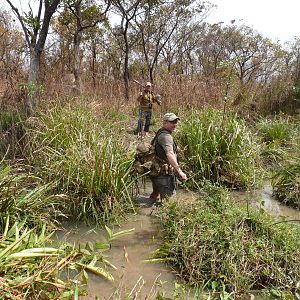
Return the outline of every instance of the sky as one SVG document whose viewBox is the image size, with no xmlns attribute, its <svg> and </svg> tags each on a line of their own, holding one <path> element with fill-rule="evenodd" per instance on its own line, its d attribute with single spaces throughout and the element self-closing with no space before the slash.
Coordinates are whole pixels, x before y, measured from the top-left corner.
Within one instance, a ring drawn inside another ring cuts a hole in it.
<svg viewBox="0 0 300 300">
<path fill-rule="evenodd" d="M 217 8 L 212 11 L 206 21 L 213 23 L 224 22 L 225 24 L 229 24 L 231 20 L 235 19 L 240 24 L 244 24 L 251 27 L 263 36 L 282 43 L 289 41 L 293 41 L 294 37 L 296 36 L 300 38 L 300 0 L 286 0 L 282 1 L 276 0 L 209 0 L 209 2 L 217 5 Z"/>
<path fill-rule="evenodd" d="M 296 36 L 300 38 L 300 0 L 218 0 L 207 0 L 210 2 L 217 5 L 217 8 L 213 9 L 206 21 L 213 23 L 223 22 L 228 25 L 233 18 L 239 24 L 244 24 L 251 27 L 259 33 L 275 41 L 279 40 L 282 44 L 287 41 L 293 41 L 294 37 Z M 12 2 L 18 6 L 24 8 L 28 7 L 28 2 L 30 2 L 33 7 L 37 5 L 37 0 L 13 0 Z M 8 6 L 5 0 L 0 0 L 4 6 L 9 7 Z"/>
</svg>

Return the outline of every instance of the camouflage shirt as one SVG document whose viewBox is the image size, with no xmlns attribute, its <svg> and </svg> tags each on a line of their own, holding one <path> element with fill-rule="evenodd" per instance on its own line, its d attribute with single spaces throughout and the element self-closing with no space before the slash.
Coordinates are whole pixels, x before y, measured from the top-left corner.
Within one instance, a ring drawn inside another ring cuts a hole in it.
<svg viewBox="0 0 300 300">
<path fill-rule="evenodd" d="M 159 105 L 160 103 L 152 91 L 143 91 L 138 98 L 139 103 L 140 101 L 140 106 L 142 111 L 147 112 L 152 111 L 152 107 L 154 102 L 157 102 Z"/>
</svg>

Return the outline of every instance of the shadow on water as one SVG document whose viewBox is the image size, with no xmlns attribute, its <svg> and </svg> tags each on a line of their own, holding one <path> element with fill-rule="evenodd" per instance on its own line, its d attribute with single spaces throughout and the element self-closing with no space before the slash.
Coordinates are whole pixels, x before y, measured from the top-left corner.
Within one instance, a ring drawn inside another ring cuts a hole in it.
<svg viewBox="0 0 300 300">
<path fill-rule="evenodd" d="M 162 239 L 154 212 L 153 203 L 149 198 L 151 191 L 151 184 L 147 181 L 141 190 L 140 195 L 136 197 L 135 201 L 138 207 L 138 214 L 129 216 L 128 220 L 122 224 L 121 228 L 115 228 L 114 231 L 130 229 L 135 228 L 134 232 L 130 234 L 113 241 L 111 249 L 105 253 L 109 262 L 115 266 L 117 270 L 110 270 L 116 281 L 112 283 L 96 275 L 89 273 L 88 295 L 79 297 L 83 300 L 100 299 L 124 299 L 129 296 L 127 299 L 156 299 L 157 293 L 164 293 L 164 296 L 172 298 L 176 276 L 169 267 L 162 263 L 153 263 L 145 262 L 161 244 Z M 280 203 L 272 198 L 272 190 L 271 186 L 267 184 L 263 190 L 247 192 L 233 192 L 232 194 L 237 203 L 245 204 L 248 200 L 251 206 L 261 207 L 275 216 L 282 217 L 286 219 L 300 220 L 300 211 L 280 204 Z M 67 224 L 64 226 L 65 232 L 58 232 L 57 239 L 84 244 L 89 241 L 90 242 L 104 241 L 107 235 L 105 230 L 94 230 L 81 223 L 82 224 Z M 195 199 L 196 194 L 179 189 L 176 197 L 181 201 L 187 201 Z M 254 299 L 271 299 L 257 296 Z"/>
</svg>

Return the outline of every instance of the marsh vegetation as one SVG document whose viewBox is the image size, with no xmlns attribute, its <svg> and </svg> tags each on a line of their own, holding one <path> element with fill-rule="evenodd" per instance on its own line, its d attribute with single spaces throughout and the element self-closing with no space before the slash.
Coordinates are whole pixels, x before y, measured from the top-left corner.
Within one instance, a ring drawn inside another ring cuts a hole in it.
<svg viewBox="0 0 300 300">
<path fill-rule="evenodd" d="M 87 293 L 86 286 L 91 272 L 99 275 L 102 280 L 112 281 L 112 265 L 103 253 L 113 246 L 111 241 L 130 232 L 119 227 L 140 210 L 133 201 L 139 190 L 140 179 L 135 175 L 132 168 L 138 139 L 135 135 L 138 111 L 136 100 L 142 88 L 131 79 L 152 82 L 156 93 L 161 94 L 162 105 L 153 112 L 152 134 L 159 128 L 162 115 L 171 110 L 182 117 L 175 136 L 181 150 L 181 165 L 190 178 L 181 188 L 197 196 L 183 201 L 170 201 L 158 210 L 162 245 L 153 259 L 165 261 L 177 273 L 182 284 L 175 283 L 172 299 L 185 299 L 189 288 L 198 290 L 193 298 L 241 299 L 254 291 L 271 293 L 275 298 L 300 299 L 300 271 L 299 221 L 270 216 L 264 209 L 263 200 L 253 207 L 246 202 L 245 206 L 237 204 L 229 193 L 233 191 L 247 192 L 262 188 L 266 181 L 271 183 L 274 198 L 298 211 L 300 206 L 300 113 L 300 82 L 299 37 L 285 45 L 270 41 L 244 24 L 233 22 L 229 25 L 205 23 L 205 19 L 212 5 L 199 1 L 52 1 L 40 1 L 42 10 L 38 14 L 31 8 L 24 14 L 9 1 L 10 12 L 0 10 L 0 267 L 0 299 L 77 299 Z M 106 240 L 80 244 L 54 241 L 53 236 L 65 223 L 82 222 L 91 228 L 106 228 Z M 136 299 L 135 289 L 124 296 L 117 290 L 114 299 Z M 169 297 L 159 292 L 150 297 L 162 300 Z M 12 12 L 22 24 L 21 28 L 16 27 Z M 119 19 L 113 22 L 112 15 L 118 15 Z"/>
</svg>

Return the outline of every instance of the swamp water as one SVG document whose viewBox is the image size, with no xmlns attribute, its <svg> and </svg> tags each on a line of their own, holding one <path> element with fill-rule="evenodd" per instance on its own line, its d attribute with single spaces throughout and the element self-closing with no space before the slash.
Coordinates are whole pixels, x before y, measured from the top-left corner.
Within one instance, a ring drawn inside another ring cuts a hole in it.
<svg viewBox="0 0 300 300">
<path fill-rule="evenodd" d="M 136 215 L 129 216 L 129 219 L 122 224 L 121 228 L 113 228 L 114 232 L 135 228 L 134 232 L 117 239 L 112 242 L 112 248 L 104 253 L 107 257 L 107 260 L 117 268 L 116 270 L 111 269 L 111 273 L 115 280 L 112 282 L 89 272 L 88 295 L 79 297 L 83 300 L 106 299 L 126 299 L 126 295 L 131 297 L 127 299 L 156 299 L 158 291 L 166 297 L 172 298 L 176 280 L 176 275 L 168 266 L 162 263 L 145 262 L 160 245 L 162 240 L 152 204 L 149 200 L 148 197 L 151 192 L 151 183 L 147 182 L 140 195 L 135 199 L 138 206 Z M 300 211 L 287 207 L 272 199 L 272 189 L 270 185 L 266 185 L 262 191 L 240 192 L 233 192 L 233 196 L 237 203 L 244 203 L 248 201 L 251 206 L 257 206 L 262 208 L 281 219 L 290 220 L 300 220 Z M 87 242 L 104 242 L 107 235 L 104 230 L 95 230 L 83 224 L 69 224 L 63 227 L 65 230 L 57 234 L 57 239 L 83 244 Z M 179 201 L 187 201 L 195 198 L 195 194 L 188 192 L 179 189 L 176 196 Z M 258 296 L 254 299 L 267 299 Z M 187 295 L 184 299 L 191 299 Z"/>
</svg>

